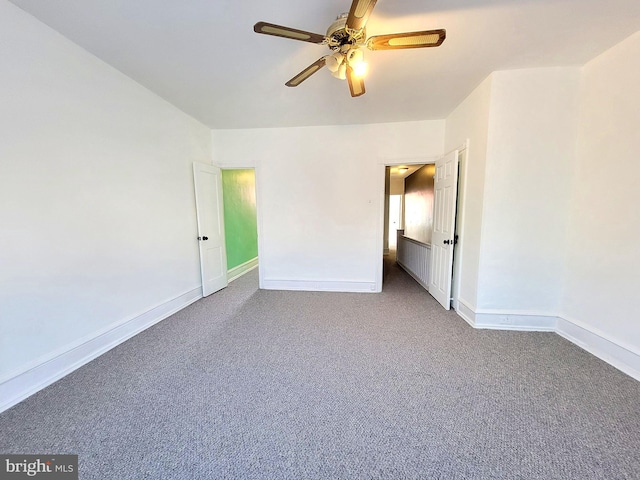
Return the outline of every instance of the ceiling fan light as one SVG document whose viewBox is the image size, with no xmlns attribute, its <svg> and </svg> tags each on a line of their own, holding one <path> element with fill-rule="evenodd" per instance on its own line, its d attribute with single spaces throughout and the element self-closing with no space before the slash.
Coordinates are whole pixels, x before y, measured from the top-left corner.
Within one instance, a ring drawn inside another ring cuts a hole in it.
<svg viewBox="0 0 640 480">
<path fill-rule="evenodd" d="M 346 79 L 346 71 L 347 67 L 346 62 L 343 62 L 339 67 L 336 72 L 332 73 L 333 76 L 337 78 L 342 80 Z"/>
<path fill-rule="evenodd" d="M 349 66 L 353 69 L 353 74 L 357 77 L 362 77 L 366 74 L 367 68 L 367 64 L 364 60 L 364 56 L 362 51 L 357 48 L 352 48 L 347 54 L 346 59 Z"/>
<path fill-rule="evenodd" d="M 368 69 L 368 65 L 366 62 L 362 61 L 353 65 L 352 66 L 354 75 L 357 77 L 364 77 L 366 74 Z"/>
<path fill-rule="evenodd" d="M 343 55 L 339 53 L 335 53 L 326 57 L 326 65 L 329 70 L 333 73 L 337 72 L 344 59 Z"/>
<path fill-rule="evenodd" d="M 353 48 L 348 52 L 347 57 L 347 61 L 351 64 L 357 64 L 363 62 L 364 56 L 363 57 L 363 52 L 357 48 Z"/>
</svg>

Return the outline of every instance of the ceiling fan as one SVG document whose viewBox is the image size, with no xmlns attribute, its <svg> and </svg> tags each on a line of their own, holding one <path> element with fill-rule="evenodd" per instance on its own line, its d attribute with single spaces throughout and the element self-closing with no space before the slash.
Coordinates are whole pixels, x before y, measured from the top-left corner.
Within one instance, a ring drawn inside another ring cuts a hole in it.
<svg viewBox="0 0 640 480">
<path fill-rule="evenodd" d="M 446 31 L 441 29 L 373 36 L 367 39 L 365 26 L 377 0 L 353 0 L 349 12 L 341 14 L 329 27 L 325 35 L 305 31 L 260 21 L 254 25 L 254 32 L 328 46 L 334 53 L 322 57 L 289 80 L 285 85 L 294 88 L 326 65 L 336 78 L 347 79 L 352 97 L 357 97 L 365 93 L 363 76 L 366 70 L 366 64 L 363 60 L 362 48 L 366 47 L 370 50 L 389 50 L 440 46 L 446 38 Z"/>
</svg>

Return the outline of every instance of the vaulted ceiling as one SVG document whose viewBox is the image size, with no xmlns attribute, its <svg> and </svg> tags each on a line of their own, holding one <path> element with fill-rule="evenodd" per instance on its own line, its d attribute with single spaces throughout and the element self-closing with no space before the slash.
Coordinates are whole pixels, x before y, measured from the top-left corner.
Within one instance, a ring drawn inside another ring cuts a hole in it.
<svg viewBox="0 0 640 480">
<path fill-rule="evenodd" d="M 284 87 L 287 80 L 322 56 L 331 53 L 327 47 L 253 33 L 253 25 L 260 20 L 324 34 L 337 15 L 349 10 L 351 0 L 317 0 L 302 2 L 291 0 L 10 0 L 90 52 L 208 126 L 215 129 L 372 123 L 445 118 L 490 72 L 497 70 L 582 64 L 640 29 L 640 0 L 379 0 L 366 28 L 369 35 L 442 28 L 447 30 L 447 40 L 437 48 L 365 52 L 369 70 L 366 80 L 366 95 L 351 99 L 346 82 L 332 77 L 328 71 L 320 71 L 296 88 Z"/>
</svg>

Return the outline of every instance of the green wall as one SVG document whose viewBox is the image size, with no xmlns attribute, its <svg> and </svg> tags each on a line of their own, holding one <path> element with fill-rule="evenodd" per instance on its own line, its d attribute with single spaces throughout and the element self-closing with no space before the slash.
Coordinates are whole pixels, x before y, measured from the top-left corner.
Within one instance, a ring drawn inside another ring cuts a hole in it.
<svg viewBox="0 0 640 480">
<path fill-rule="evenodd" d="M 241 170 L 222 170 L 222 176 L 224 211 L 225 236 L 227 255 L 227 269 L 229 270 L 257 257 L 258 253 L 257 240 L 257 228 L 255 182 L 255 171 L 251 169 L 243 169 Z"/>
</svg>

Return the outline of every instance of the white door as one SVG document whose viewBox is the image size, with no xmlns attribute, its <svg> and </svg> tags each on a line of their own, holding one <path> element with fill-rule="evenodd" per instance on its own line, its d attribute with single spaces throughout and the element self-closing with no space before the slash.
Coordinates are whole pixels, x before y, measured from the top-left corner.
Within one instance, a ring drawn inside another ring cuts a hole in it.
<svg viewBox="0 0 640 480">
<path fill-rule="evenodd" d="M 199 245 L 201 268 L 203 297 L 209 295 L 227 286 L 227 268 L 223 213 L 221 169 L 207 164 L 194 163 L 194 176 Z"/>
<path fill-rule="evenodd" d="M 454 244 L 454 238 L 458 172 L 458 150 L 448 154 L 435 162 L 436 170 L 434 181 L 434 210 L 429 288 L 429 292 L 446 310 L 450 309 Z"/>
</svg>

